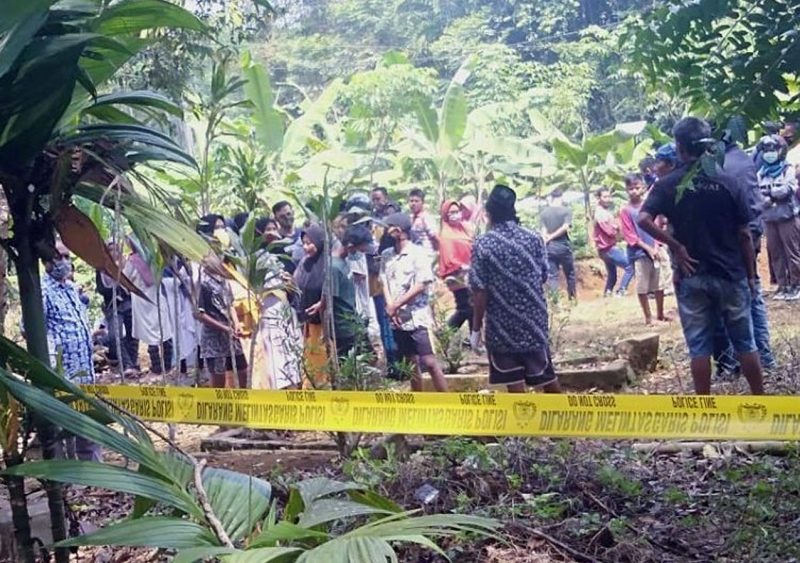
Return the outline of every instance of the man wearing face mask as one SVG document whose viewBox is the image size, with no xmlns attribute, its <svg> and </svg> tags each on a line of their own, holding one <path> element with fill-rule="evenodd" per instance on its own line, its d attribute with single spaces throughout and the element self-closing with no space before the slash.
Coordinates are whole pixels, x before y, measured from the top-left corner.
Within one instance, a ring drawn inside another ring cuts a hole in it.
<svg viewBox="0 0 800 563">
<path fill-rule="evenodd" d="M 46 274 L 42 278 L 42 290 L 44 313 L 51 359 L 51 365 L 56 366 L 60 360 L 65 378 L 77 384 L 94 384 L 94 369 L 92 357 L 91 331 L 86 312 L 76 287 L 69 279 L 73 270 L 70 250 L 58 240 L 55 246 L 57 254 L 53 259 L 45 263 Z M 67 439 L 67 449 L 69 456 L 88 461 L 102 461 L 102 453 L 98 445 L 79 437 Z"/>
<path fill-rule="evenodd" d="M 295 215 L 292 205 L 287 201 L 280 201 L 272 207 L 273 215 L 279 226 L 279 233 L 283 239 L 288 241 L 284 251 L 293 261 L 296 265 L 303 258 L 304 254 L 302 243 L 302 230 L 295 227 Z"/>
<path fill-rule="evenodd" d="M 356 305 L 356 312 L 367 322 L 367 332 L 370 340 L 377 353 L 379 348 L 382 353 L 382 346 L 380 338 L 380 329 L 374 302 L 370 296 L 368 274 L 367 253 L 371 251 L 373 244 L 372 234 L 367 226 L 362 224 L 348 225 L 343 237 L 343 258 L 345 258 L 355 287 Z"/>
<path fill-rule="evenodd" d="M 434 281 L 429 254 L 409 240 L 412 226 L 410 217 L 404 213 L 395 213 L 386 217 L 387 234 L 395 241 L 393 246 L 383 251 L 381 257 L 381 274 L 387 314 L 392 323 L 394 337 L 399 354 L 415 368 L 411 383 L 412 391 L 422 391 L 421 367 L 425 368 L 431 375 L 436 391 L 447 391 L 447 383 L 435 354 L 431 331 L 433 320 L 428 289 Z"/>
</svg>

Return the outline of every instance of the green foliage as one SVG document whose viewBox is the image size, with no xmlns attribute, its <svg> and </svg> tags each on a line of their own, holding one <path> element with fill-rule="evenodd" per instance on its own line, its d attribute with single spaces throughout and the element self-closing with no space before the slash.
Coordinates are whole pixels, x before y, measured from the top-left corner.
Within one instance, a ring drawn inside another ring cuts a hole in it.
<svg viewBox="0 0 800 563">
<path fill-rule="evenodd" d="M 269 77 L 264 66 L 251 61 L 250 56 L 246 51 L 242 63 L 243 73 L 246 80 L 244 91 L 253 108 L 254 128 L 257 139 L 263 149 L 269 153 L 277 151 L 282 145 L 284 130 L 284 122 L 282 114 L 275 107 L 275 97 Z"/>
<path fill-rule="evenodd" d="M 349 109 L 350 115 L 354 120 L 388 118 L 398 120 L 414 112 L 416 108 L 416 102 L 419 96 L 433 96 L 437 86 L 436 77 L 431 69 L 414 67 L 411 63 L 395 60 L 389 52 L 375 69 L 357 73 L 352 76 L 341 92 L 341 100 Z"/>
<path fill-rule="evenodd" d="M 0 387 L 26 406 L 73 434 L 85 437 L 138 463 L 138 471 L 92 462 L 61 460 L 27 463 L 6 470 L 5 474 L 48 479 L 62 482 L 94 486 L 137 496 L 137 506 L 148 506 L 128 519 L 116 522 L 98 531 L 62 542 L 62 546 L 101 545 L 155 547 L 179 551 L 176 561 L 196 561 L 215 556 L 230 556 L 230 561 L 268 561 L 281 556 L 281 561 L 335 561 L 372 563 L 384 557 L 397 560 L 392 543 L 414 543 L 443 554 L 429 538 L 470 532 L 482 535 L 493 534 L 499 525 L 495 521 L 471 516 L 449 515 L 418 515 L 406 512 L 389 500 L 366 490 L 360 485 L 316 478 L 294 484 L 279 521 L 270 483 L 254 477 L 222 469 L 206 469 L 185 455 L 157 451 L 141 424 L 118 412 L 65 380 L 4 338 L 0 343 L 12 371 L 0 368 Z M 211 511 L 201 502 L 193 485 L 199 477 Z M 91 417 L 68 406 L 77 399 L 89 405 Z M 12 373 L 24 369 L 31 383 L 23 381 Z M 126 434 L 104 425 L 111 422 L 120 423 Z M 220 522 L 224 536 L 211 524 L 212 516 Z M 41 389 L 60 389 L 59 399 Z M 156 515 L 165 510 L 173 516 Z M 236 544 L 224 545 L 228 538 Z M 145 505 L 139 502 L 145 499 L 152 501 Z"/>
<path fill-rule="evenodd" d="M 644 74 L 651 88 L 666 91 L 671 97 L 688 99 L 692 113 L 716 118 L 718 123 L 726 123 L 731 116 L 743 116 L 750 128 L 778 114 L 782 105 L 796 105 L 799 99 L 796 92 L 792 95 L 792 85 L 800 71 L 800 43 L 796 26 L 798 7 L 796 0 L 766 0 L 758 2 L 739 0 L 701 0 L 694 2 L 670 0 L 631 26 L 627 37 L 631 48 L 628 55 L 634 68 Z"/>
<path fill-rule="evenodd" d="M 434 307 L 436 315 L 437 327 L 434 332 L 437 354 L 444 364 L 446 374 L 456 374 L 463 363 L 466 357 L 464 350 L 463 341 L 464 337 L 461 330 L 449 326 L 447 322 L 448 315 L 446 311 L 435 302 Z"/>
<path fill-rule="evenodd" d="M 605 486 L 615 490 L 618 494 L 628 498 L 636 498 L 642 493 L 642 486 L 640 482 L 625 474 L 609 464 L 605 464 L 600 467 L 598 473 L 598 480 Z"/>
<path fill-rule="evenodd" d="M 638 162 L 651 151 L 652 143 L 649 139 L 638 142 L 636 137 L 645 132 L 645 122 L 637 122 L 617 125 L 614 129 L 605 133 L 584 137 L 580 144 L 570 141 L 565 134 L 538 112 L 531 110 L 530 115 L 535 129 L 549 140 L 558 163 L 558 172 L 548 178 L 549 189 L 579 189 L 584 194 L 584 219 L 588 222 L 591 217 L 590 206 L 591 192 L 602 186 L 613 188 L 619 184 L 625 173 L 638 169 Z"/>
<path fill-rule="evenodd" d="M 24 13 L 26 17 L 11 25 L 0 46 L 0 108 L 0 163 L 6 166 L 11 158 L 17 167 L 27 164 L 53 135 L 64 118 L 76 115 L 76 111 L 91 105 L 97 89 L 110 75 L 107 68 L 117 68 L 144 44 L 138 38 L 139 32 L 170 26 L 202 31 L 203 24 L 187 11 L 162 0 L 139 2 L 124 0 L 112 4 L 102 12 L 96 7 L 90 10 L 78 9 L 50 10 L 50 2 L 36 3 L 24 10 L 16 5 L 29 4 L 20 0 L 9 0 L 11 13 Z M 140 95 L 136 101 L 139 106 L 145 97 Z M 104 105 L 108 103 L 107 98 L 100 101 Z"/>
</svg>

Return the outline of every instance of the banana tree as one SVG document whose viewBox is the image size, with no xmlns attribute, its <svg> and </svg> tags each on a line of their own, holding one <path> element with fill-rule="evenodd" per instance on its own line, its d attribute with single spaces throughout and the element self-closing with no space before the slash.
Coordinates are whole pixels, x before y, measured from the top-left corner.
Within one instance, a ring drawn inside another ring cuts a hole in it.
<svg viewBox="0 0 800 563">
<path fill-rule="evenodd" d="M 253 139 L 267 160 L 269 173 L 268 183 L 281 191 L 291 189 L 294 195 L 305 187 L 317 189 L 324 183 L 342 188 L 351 184 L 364 174 L 369 174 L 375 159 L 371 151 L 356 150 L 348 144 L 345 129 L 332 110 L 343 89 L 342 79 L 333 80 L 314 100 L 306 97 L 300 108 L 302 112 L 298 117 L 292 118 L 276 104 L 277 96 L 264 66 L 252 60 L 246 52 L 242 59 L 243 75 L 247 81 L 244 87 L 245 94 L 250 103 L 253 132 Z"/>
<path fill-rule="evenodd" d="M 458 157 L 458 150 L 463 140 L 467 126 L 468 110 L 464 86 L 476 64 L 476 59 L 471 57 L 464 61 L 449 83 L 440 108 L 436 109 L 430 96 L 418 95 L 416 101 L 416 115 L 420 132 L 409 129 L 404 130 L 404 139 L 394 148 L 398 153 L 414 160 L 421 160 L 425 165 L 429 176 L 436 186 L 440 202 L 444 199 L 449 181 L 461 174 L 462 165 Z"/>
<path fill-rule="evenodd" d="M 14 233 L 3 242 L 18 272 L 21 308 L 28 351 L 42 363 L 49 363 L 41 294 L 38 260 L 54 257 L 54 231 L 57 227 L 65 243 L 85 261 L 119 279 L 120 275 L 93 223 L 69 202 L 80 186 L 89 196 L 111 208 L 124 190 L 123 174 L 131 173 L 138 164 L 152 160 L 165 160 L 193 166 L 193 161 L 169 137 L 136 117 L 136 108 L 179 115 L 180 109 L 158 95 L 142 92 L 99 95 L 97 90 L 135 53 L 150 42 L 151 32 L 166 27 L 202 31 L 205 26 L 188 11 L 164 0 L 90 0 L 80 3 L 47 0 L 4 0 L 0 15 L 0 180 L 9 204 Z M 202 259 L 209 249 L 191 230 L 130 193 L 124 196 L 123 213 L 165 243 L 196 259 Z M 66 535 L 61 488 L 46 482 L 54 540 L 63 540 Z M 44 416 L 35 420 L 45 459 L 53 459 L 60 454 L 55 428 Z M 33 561 L 29 540 L 22 547 L 22 560 Z M 56 550 L 56 561 L 66 563 L 69 555 L 66 549 Z"/>
<path fill-rule="evenodd" d="M 579 144 L 572 141 L 562 132 L 545 118 L 538 110 L 533 109 L 528 112 L 532 126 L 537 132 L 552 148 L 552 152 L 556 159 L 558 171 L 548 180 L 549 188 L 579 188 L 584 196 L 584 202 L 587 218 L 591 216 L 590 210 L 591 192 L 609 181 L 619 181 L 625 172 L 636 170 L 639 162 L 648 152 L 652 144 L 648 141 L 637 143 L 637 137 L 645 130 L 646 122 L 637 122 L 618 124 L 613 130 L 600 134 L 584 137 Z"/>
<path fill-rule="evenodd" d="M 495 123 L 506 116 L 518 114 L 528 106 L 528 99 L 513 102 L 491 103 L 472 110 L 468 116 L 464 142 L 461 148 L 461 158 L 464 168 L 464 179 L 475 185 L 475 196 L 478 200 L 488 191 L 487 180 L 492 179 L 504 178 L 507 183 L 515 187 L 520 195 L 525 192 L 533 179 L 548 177 L 556 171 L 556 158 L 542 146 L 542 138 L 538 136 L 524 137 L 499 134 Z"/>
</svg>

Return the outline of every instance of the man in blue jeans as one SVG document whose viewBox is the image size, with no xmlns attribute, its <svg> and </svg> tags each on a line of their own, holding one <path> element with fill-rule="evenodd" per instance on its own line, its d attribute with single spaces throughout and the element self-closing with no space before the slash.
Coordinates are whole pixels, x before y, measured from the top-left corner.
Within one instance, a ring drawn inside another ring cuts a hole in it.
<svg viewBox="0 0 800 563">
<path fill-rule="evenodd" d="M 758 184 L 756 170 L 752 160 L 737 144 L 732 142 L 727 144 L 723 169 L 725 173 L 737 179 L 747 198 L 751 213 L 749 227 L 755 254 L 757 259 L 761 247 L 760 243 L 763 233 L 761 214 L 764 207 L 764 199 Z M 771 349 L 769 328 L 766 307 L 761 287 L 760 280 L 756 277 L 756 291 L 751 302 L 751 313 L 755 342 L 758 349 L 763 370 L 775 370 L 777 364 Z M 723 324 L 719 323 L 715 340 L 714 358 L 717 366 L 717 376 L 724 378 L 739 376 L 740 367 Z"/>
<path fill-rule="evenodd" d="M 617 279 L 617 267 L 622 268 L 624 272 L 620 285 L 617 291 L 617 295 L 625 295 L 628 287 L 634 275 L 634 266 L 629 260 L 626 252 L 617 246 L 617 238 L 619 231 L 619 225 L 616 217 L 612 210 L 612 199 L 610 189 L 602 187 L 597 190 L 597 207 L 594 214 L 593 229 L 593 239 L 599 255 L 606 268 L 607 275 L 604 293 L 604 297 L 609 297 L 613 294 Z"/>
<path fill-rule="evenodd" d="M 693 166 L 705 152 L 711 133 L 709 125 L 701 119 L 688 117 L 677 122 L 673 131 L 679 156 L 683 165 L 657 181 L 642 207 L 638 220 L 642 229 L 669 246 L 679 270 L 676 283 L 676 292 L 681 323 L 691 359 L 691 370 L 696 393 L 706 395 L 711 393 L 711 361 L 717 324 L 722 321 L 740 362 L 742 371 L 753 394 L 763 394 L 762 368 L 753 333 L 753 325 L 750 312 L 752 296 L 756 289 L 754 250 L 748 225 L 752 216 L 747 199 L 736 180 L 722 170 L 710 177 L 699 167 L 693 171 Z M 654 221 L 657 215 L 664 215 L 673 227 L 673 235 L 658 228 Z M 682 182 L 688 173 L 693 173 L 689 186 L 683 187 Z"/>
</svg>

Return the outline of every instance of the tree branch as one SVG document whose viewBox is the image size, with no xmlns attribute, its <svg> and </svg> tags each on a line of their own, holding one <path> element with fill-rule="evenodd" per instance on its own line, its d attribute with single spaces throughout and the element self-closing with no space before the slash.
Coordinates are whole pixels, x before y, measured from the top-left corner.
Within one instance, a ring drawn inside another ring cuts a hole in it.
<svg viewBox="0 0 800 563">
<path fill-rule="evenodd" d="M 192 459 L 194 471 L 194 483 L 205 517 L 218 539 L 227 547 L 234 548 L 234 545 L 224 529 L 223 525 L 217 517 L 212 508 L 202 482 L 202 471 L 206 463 L 205 459 L 198 460 Z"/>
</svg>

